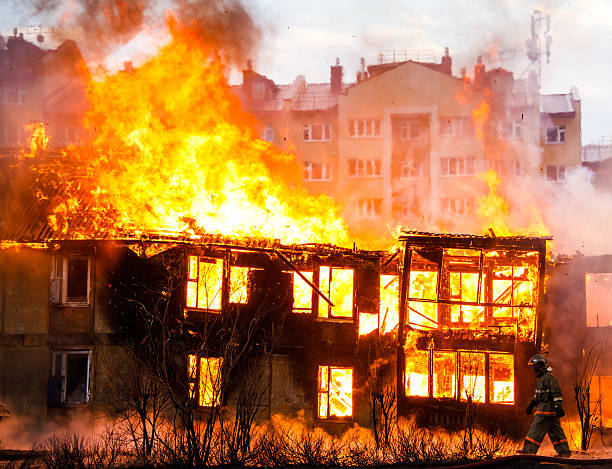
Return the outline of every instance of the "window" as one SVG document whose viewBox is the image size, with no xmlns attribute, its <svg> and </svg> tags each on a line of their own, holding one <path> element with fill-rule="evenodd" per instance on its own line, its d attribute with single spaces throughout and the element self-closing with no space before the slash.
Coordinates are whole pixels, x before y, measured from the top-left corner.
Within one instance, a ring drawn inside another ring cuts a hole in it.
<svg viewBox="0 0 612 469">
<path fill-rule="evenodd" d="M 293 307 L 292 311 L 295 313 L 311 313 L 312 309 L 312 302 L 313 290 L 311 286 L 303 280 L 301 276 L 296 273 L 298 272 L 293 272 Z M 299 272 L 312 283 L 313 281 L 313 272 Z M 321 297 L 319 301 L 325 301 Z"/>
<path fill-rule="evenodd" d="M 248 302 L 250 285 L 249 276 L 252 269 L 247 267 L 230 266 L 229 293 L 229 302 L 237 304 L 247 304 Z"/>
<path fill-rule="evenodd" d="M 440 135 L 447 136 L 474 135 L 474 126 L 471 117 L 465 116 L 461 116 L 457 117 L 440 117 Z"/>
<path fill-rule="evenodd" d="M 88 403 L 90 398 L 90 365 L 91 351 L 57 351 L 53 352 L 53 360 L 52 371 L 53 377 L 61 379 L 61 403 L 68 405 Z"/>
<path fill-rule="evenodd" d="M 522 139 L 522 122 L 518 120 L 512 121 L 501 121 L 497 123 L 497 134 L 498 138 L 505 139 Z"/>
<path fill-rule="evenodd" d="M 553 182 L 561 182 L 565 181 L 565 167 L 561 165 L 547 165 L 546 168 L 546 180 Z"/>
<path fill-rule="evenodd" d="M 27 104 L 28 98 L 28 93 L 26 89 L 21 87 L 8 87 L 3 89 L 4 98 L 3 102 L 9 105 L 23 105 Z"/>
<path fill-rule="evenodd" d="M 348 126 L 349 136 L 356 138 L 369 137 L 376 137 L 380 136 L 380 120 L 368 119 L 350 119 Z"/>
<path fill-rule="evenodd" d="M 520 160 L 513 160 L 512 162 L 513 172 L 513 176 L 518 177 L 520 177 L 522 174 L 522 165 Z"/>
<path fill-rule="evenodd" d="M 319 419 L 352 417 L 353 403 L 352 399 L 353 395 L 353 368 L 329 366 L 319 366 L 318 371 L 318 410 L 317 415 Z"/>
<path fill-rule="evenodd" d="M 586 327 L 601 327 L 612 326 L 612 273 L 587 273 L 585 277 L 586 285 Z"/>
<path fill-rule="evenodd" d="M 400 175 L 401 179 L 408 179 L 417 178 L 422 176 L 422 166 L 421 162 L 414 160 L 410 160 L 410 161 L 403 163 L 401 167 L 401 171 Z"/>
<path fill-rule="evenodd" d="M 330 124 L 307 124 L 303 126 L 303 141 L 309 142 L 324 141 L 330 141 L 332 137 L 332 133 Z"/>
<path fill-rule="evenodd" d="M 399 275 L 382 275 L 380 275 L 380 299 L 379 312 L 380 332 L 383 334 L 396 330 L 399 322 Z"/>
<path fill-rule="evenodd" d="M 415 140 L 420 138 L 422 130 L 420 122 L 412 121 L 403 121 L 400 127 L 400 139 L 403 141 Z"/>
<path fill-rule="evenodd" d="M 566 135 L 566 131 L 564 126 L 546 126 L 545 132 L 546 144 L 560 144 L 565 143 Z"/>
<path fill-rule="evenodd" d="M 365 218 L 369 218 L 381 215 L 382 199 L 360 199 L 356 201 L 356 212 L 358 217 Z"/>
<path fill-rule="evenodd" d="M 221 311 L 221 299 L 223 271 L 223 260 L 219 259 L 209 258 L 194 256 L 189 256 L 188 261 L 188 276 L 186 298 L 186 303 L 187 307 L 211 311 Z"/>
<path fill-rule="evenodd" d="M 510 405 L 514 404 L 514 356 L 507 353 L 446 350 L 420 350 L 412 349 L 406 351 L 405 370 L 405 394 L 409 396 L 443 398 L 480 403 L 486 403 Z"/>
<path fill-rule="evenodd" d="M 273 142 L 274 140 L 274 130 L 272 124 L 266 124 L 264 128 L 263 135 L 263 140 L 269 142 Z"/>
<path fill-rule="evenodd" d="M 377 177 L 381 176 L 381 161 L 378 159 L 348 159 L 348 175 L 351 177 Z"/>
<path fill-rule="evenodd" d="M 525 340 L 533 338 L 538 290 L 538 252 L 520 252 L 497 250 L 435 248 L 413 247 L 411 251 L 411 256 L 408 291 L 408 305 L 407 324 L 414 329 L 428 330 L 443 327 L 454 329 L 486 329 L 491 326 L 500 327 L 505 334 L 517 333 Z"/>
<path fill-rule="evenodd" d="M 440 158 L 440 176 L 459 176 L 474 175 L 475 157 L 459 157 L 457 158 Z"/>
<path fill-rule="evenodd" d="M 219 406 L 221 402 L 221 378 L 223 359 L 216 357 L 199 357 L 195 355 L 188 355 L 188 362 L 189 394 L 191 399 L 197 399 L 198 406 L 207 407 Z"/>
<path fill-rule="evenodd" d="M 473 210 L 473 198 L 441 198 L 441 214 L 448 216 L 455 216 L 460 215 L 471 214 Z"/>
<path fill-rule="evenodd" d="M 334 305 L 333 307 L 324 299 L 319 297 L 318 318 L 336 318 L 353 319 L 353 269 L 342 268 L 325 266 L 321 266 L 319 272 L 319 290 L 330 299 Z"/>
<path fill-rule="evenodd" d="M 599 422 L 602 427 L 609 428 L 612 426 L 612 376 L 604 376 L 597 374 L 592 379 L 590 392 L 591 398 L 591 409 L 594 409 L 596 414 L 599 414 L 600 419 Z"/>
<path fill-rule="evenodd" d="M 304 163 L 304 173 L 303 173 L 305 181 L 330 181 L 332 178 L 332 172 L 330 163 L 318 162 L 312 162 L 308 161 Z"/>
<path fill-rule="evenodd" d="M 90 279 L 90 264 L 89 257 L 85 255 L 71 254 L 64 255 L 58 254 L 52 255 L 51 270 L 50 295 L 50 302 L 53 304 L 60 304 L 76 306 L 88 305 L 89 301 Z"/>
</svg>

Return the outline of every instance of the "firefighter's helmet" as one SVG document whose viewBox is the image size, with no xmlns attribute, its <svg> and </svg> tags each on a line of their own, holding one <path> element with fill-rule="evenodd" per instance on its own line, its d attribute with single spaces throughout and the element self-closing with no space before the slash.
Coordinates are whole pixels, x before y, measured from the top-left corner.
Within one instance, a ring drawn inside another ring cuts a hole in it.
<svg viewBox="0 0 612 469">
<path fill-rule="evenodd" d="M 534 368 L 535 373 L 540 373 L 546 371 L 548 367 L 547 361 L 544 355 L 540 354 L 536 354 L 530 358 L 528 365 L 535 367 Z"/>
</svg>

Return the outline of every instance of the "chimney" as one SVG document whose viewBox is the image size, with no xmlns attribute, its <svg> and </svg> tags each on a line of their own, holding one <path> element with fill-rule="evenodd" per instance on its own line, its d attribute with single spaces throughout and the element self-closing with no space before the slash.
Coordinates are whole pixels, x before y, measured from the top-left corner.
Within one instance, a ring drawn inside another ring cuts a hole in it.
<svg viewBox="0 0 612 469">
<path fill-rule="evenodd" d="M 484 82 L 485 69 L 485 65 L 482 62 L 482 56 L 478 56 L 477 62 L 474 67 L 474 82 L 477 88 L 481 88 Z"/>
<path fill-rule="evenodd" d="M 448 75 L 452 75 L 452 59 L 449 54 L 449 48 L 445 46 L 444 51 L 444 55 L 441 60 L 441 64 L 440 71 Z"/>
<path fill-rule="evenodd" d="M 342 89 L 342 82 L 343 68 L 340 64 L 340 59 L 336 58 L 335 65 L 330 67 L 330 83 L 331 91 L 335 93 L 339 93 Z"/>
</svg>

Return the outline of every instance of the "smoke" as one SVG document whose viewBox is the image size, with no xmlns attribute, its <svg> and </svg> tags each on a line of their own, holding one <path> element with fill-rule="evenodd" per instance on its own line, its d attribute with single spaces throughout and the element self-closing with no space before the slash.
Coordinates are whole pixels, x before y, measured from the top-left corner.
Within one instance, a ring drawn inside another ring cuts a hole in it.
<svg viewBox="0 0 612 469">
<path fill-rule="evenodd" d="M 132 41 L 138 41 L 141 35 L 159 35 L 159 31 L 164 29 L 165 16 L 171 15 L 179 22 L 187 26 L 204 41 L 232 62 L 242 62 L 256 46 L 261 36 L 260 30 L 245 7 L 240 0 L 29 0 L 18 7 L 26 14 L 35 15 L 58 25 L 53 39 L 60 41 L 71 38 L 76 41 L 89 62 L 100 63 L 109 55 Z"/>
</svg>

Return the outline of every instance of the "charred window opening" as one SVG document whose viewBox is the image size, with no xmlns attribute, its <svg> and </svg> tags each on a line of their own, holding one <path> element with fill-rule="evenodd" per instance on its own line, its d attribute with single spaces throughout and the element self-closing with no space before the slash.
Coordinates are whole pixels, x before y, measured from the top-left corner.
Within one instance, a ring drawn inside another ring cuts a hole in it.
<svg viewBox="0 0 612 469">
<path fill-rule="evenodd" d="M 309 285 L 295 272 L 293 272 L 293 306 L 292 311 L 295 313 L 310 314 L 312 311 L 312 301 L 313 291 L 310 285 Z M 312 283 L 313 281 L 313 272 L 299 272 Z"/>
<path fill-rule="evenodd" d="M 424 330 L 437 329 L 441 327 L 480 329 L 497 326 L 506 333 L 518 333 L 523 338 L 529 338 L 534 331 L 538 288 L 538 253 L 529 251 L 506 251 L 471 249 L 436 249 L 414 248 L 411 255 L 410 276 L 408 296 L 407 324 L 412 328 Z"/>
<path fill-rule="evenodd" d="M 587 273 L 585 277 L 586 287 L 586 327 L 601 327 L 612 326 L 612 273 Z"/>
<path fill-rule="evenodd" d="M 221 372 L 223 363 L 223 359 L 218 357 L 199 357 L 196 355 L 188 355 L 188 362 L 189 395 L 191 399 L 197 399 L 198 406 L 205 407 L 214 407 L 221 405 Z"/>
<path fill-rule="evenodd" d="M 321 266 L 319 272 L 319 290 L 330 299 L 334 306 L 331 305 L 319 297 L 318 318 L 324 318 L 353 319 L 353 290 L 354 284 L 353 280 L 354 274 L 353 269 L 341 268 L 337 267 Z"/>
<path fill-rule="evenodd" d="M 379 314 L 380 332 L 383 334 L 397 330 L 399 319 L 399 275 L 384 275 L 380 275 L 380 299 Z"/>
<path fill-rule="evenodd" d="M 186 298 L 186 303 L 187 307 L 215 312 L 221 311 L 222 304 L 223 260 L 219 259 L 209 258 L 194 256 L 189 256 L 188 261 L 188 274 Z"/>
<path fill-rule="evenodd" d="M 318 371 L 318 406 L 317 415 L 319 419 L 341 418 L 352 417 L 353 413 L 353 368 L 329 366 L 319 366 Z"/>
<path fill-rule="evenodd" d="M 83 404 L 89 402 L 90 394 L 89 388 L 90 374 L 90 351 L 57 351 L 53 353 L 53 378 L 61 378 L 61 404 L 68 405 Z"/>
<path fill-rule="evenodd" d="M 251 285 L 251 272 L 260 269 L 255 269 L 248 267 L 231 266 L 230 270 L 229 287 L 229 302 L 236 304 L 247 304 L 249 300 L 249 296 Z"/>
<path fill-rule="evenodd" d="M 65 255 L 56 254 L 52 258 L 50 292 L 50 301 L 54 304 L 79 305 L 87 305 L 89 300 L 90 276 L 90 261 L 88 256 L 71 254 Z"/>
<path fill-rule="evenodd" d="M 480 403 L 503 404 L 514 404 L 514 356 L 506 353 L 471 351 L 430 350 L 423 350 L 411 349 L 406 356 L 405 379 L 405 392 L 407 396 L 443 398 Z"/>
</svg>

